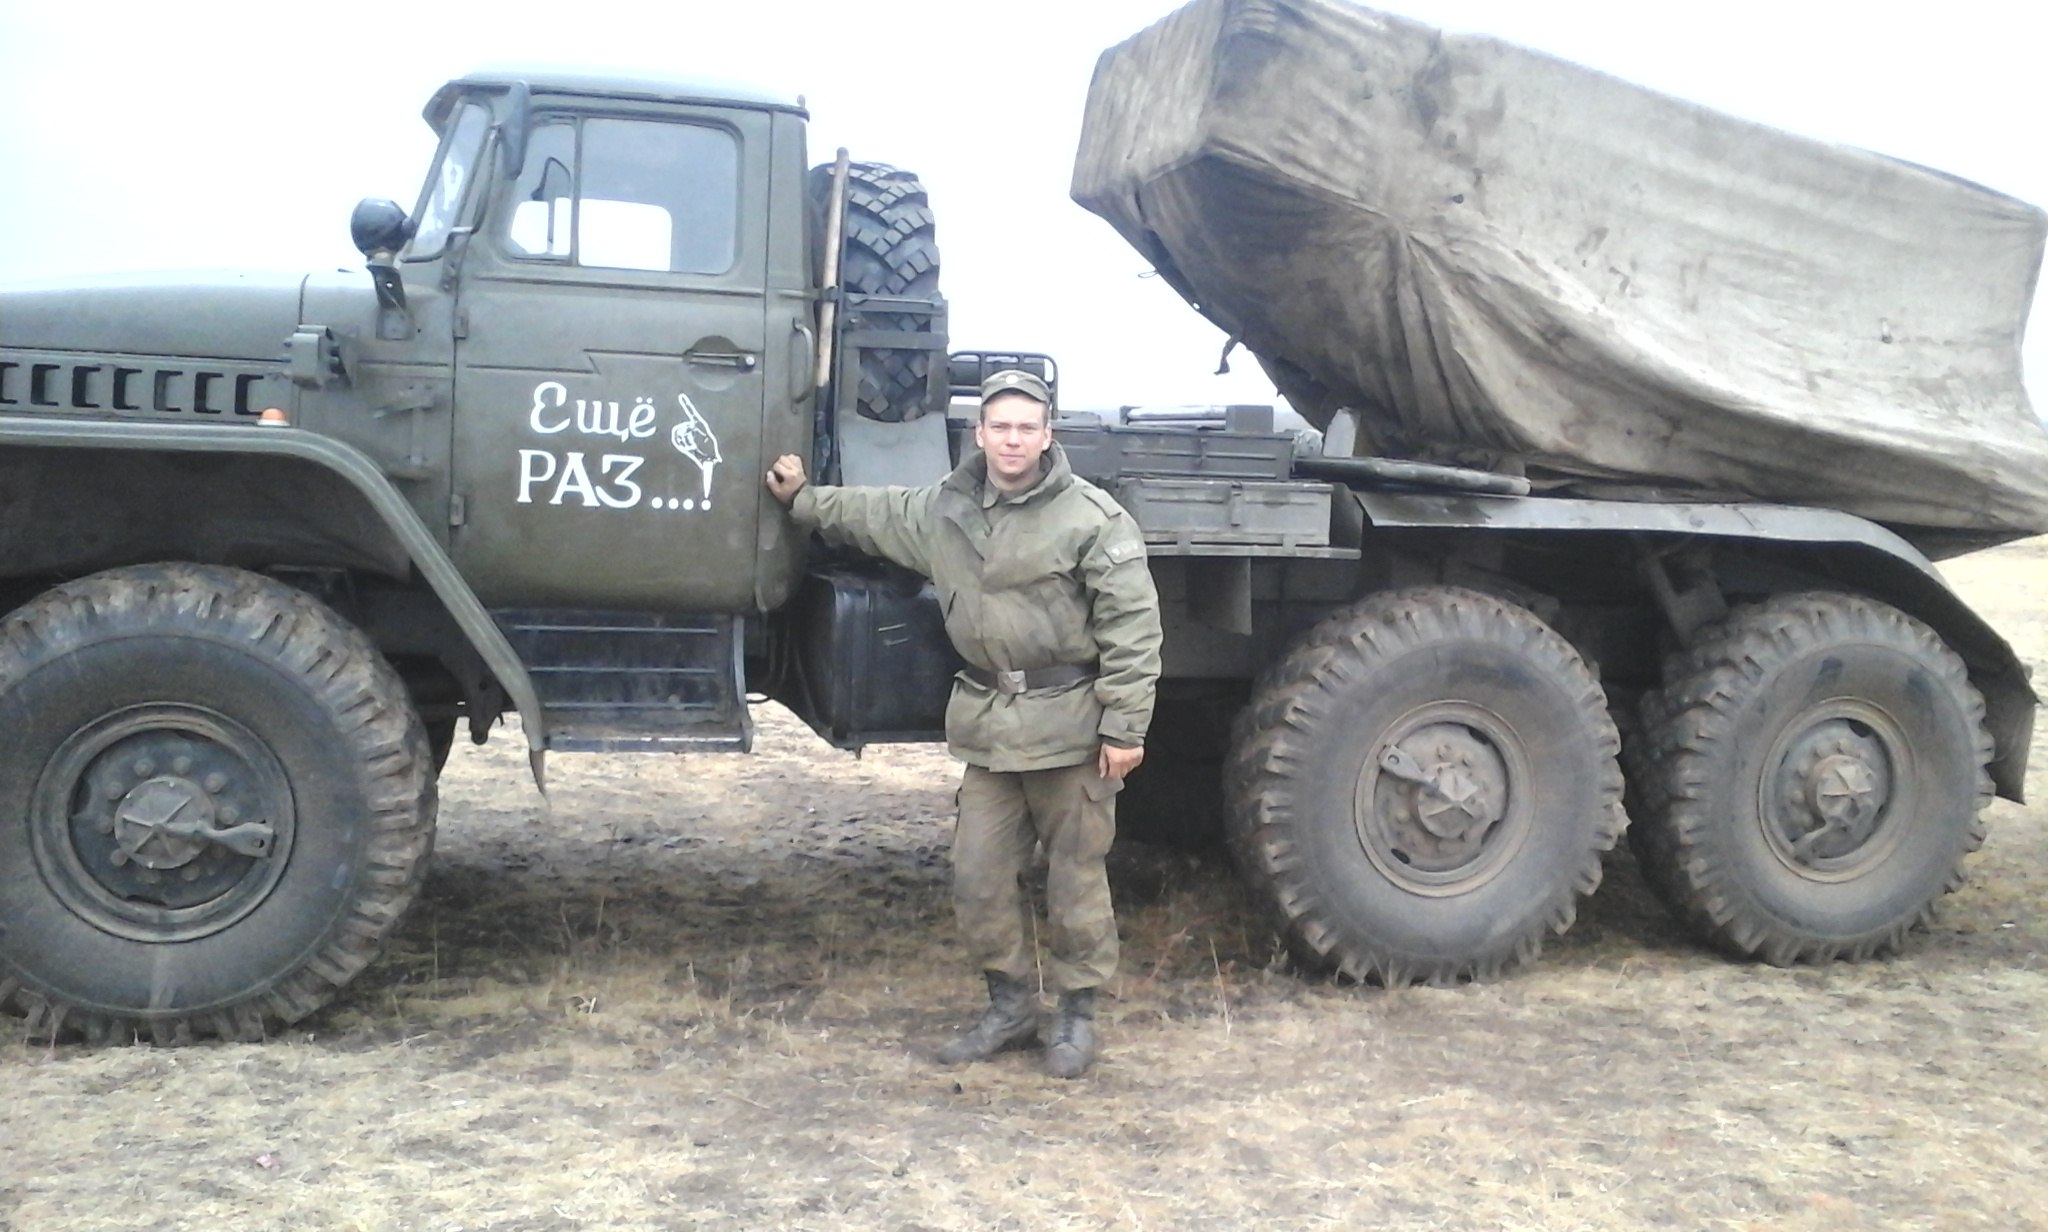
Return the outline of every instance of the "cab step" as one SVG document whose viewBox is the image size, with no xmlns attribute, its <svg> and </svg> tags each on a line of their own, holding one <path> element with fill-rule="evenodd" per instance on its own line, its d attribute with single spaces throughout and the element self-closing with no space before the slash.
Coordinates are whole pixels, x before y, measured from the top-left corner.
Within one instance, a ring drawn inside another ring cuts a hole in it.
<svg viewBox="0 0 2048 1232">
<path fill-rule="evenodd" d="M 507 609 L 493 613 L 528 669 L 542 703 L 549 750 L 569 752 L 746 752 L 752 747 L 753 727 L 746 703 L 743 657 L 743 622 L 741 617 L 558 609 Z"/>
</svg>

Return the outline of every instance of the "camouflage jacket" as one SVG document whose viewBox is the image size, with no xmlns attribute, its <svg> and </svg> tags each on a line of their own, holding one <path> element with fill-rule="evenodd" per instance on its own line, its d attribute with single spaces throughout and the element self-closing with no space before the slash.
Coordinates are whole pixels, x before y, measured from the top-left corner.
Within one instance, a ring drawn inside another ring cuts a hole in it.
<svg viewBox="0 0 2048 1232">
<path fill-rule="evenodd" d="M 1092 760 L 1101 742 L 1142 745 L 1153 709 L 1162 638 L 1158 601 L 1138 526 L 1110 496 L 1072 473 L 1061 446 L 1053 444 L 1042 481 L 1019 495 L 1004 495 L 985 482 L 986 462 L 975 452 L 941 482 L 927 487 L 803 487 L 792 504 L 792 517 L 832 540 L 890 560 L 930 577 L 940 598 L 949 637 L 967 663 L 990 672 L 1079 665 L 1096 671 L 1091 681 L 1002 695 L 963 674 L 956 676 L 946 715 L 946 736 L 954 757 L 999 772 L 1056 768 Z"/>
</svg>

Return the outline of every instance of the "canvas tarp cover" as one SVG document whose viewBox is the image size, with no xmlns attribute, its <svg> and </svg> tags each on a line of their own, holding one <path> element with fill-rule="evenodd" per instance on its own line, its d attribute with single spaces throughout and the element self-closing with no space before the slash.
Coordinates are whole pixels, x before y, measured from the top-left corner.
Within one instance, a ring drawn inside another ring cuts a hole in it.
<svg viewBox="0 0 2048 1232">
<path fill-rule="evenodd" d="M 1777 501 L 1840 508 L 1887 524 L 2010 534 L 2048 529 L 2048 439 L 2022 387 L 2020 345 L 2043 248 L 2044 216 L 2032 206 L 1919 166 L 1775 131 L 1486 37 L 1454 35 L 1335 0 L 1199 0 L 1101 56 L 1091 89 L 1073 183 L 1074 198 L 1112 223 L 1183 295 L 1259 358 L 1285 395 L 1314 422 L 1353 407 L 1365 428 L 1358 451 L 1503 466 L 1598 494 Z"/>
</svg>

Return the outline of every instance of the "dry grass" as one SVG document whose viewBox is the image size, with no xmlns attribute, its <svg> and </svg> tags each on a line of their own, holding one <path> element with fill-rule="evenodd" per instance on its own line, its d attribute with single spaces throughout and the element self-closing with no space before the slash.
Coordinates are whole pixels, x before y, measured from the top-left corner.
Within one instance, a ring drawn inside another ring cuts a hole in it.
<svg viewBox="0 0 2048 1232">
<path fill-rule="evenodd" d="M 355 1230 L 1201 1228 L 1697 1229 L 2009 1229 L 2048 1226 L 2048 974 L 2046 807 L 1995 806 L 1991 840 L 1936 928 L 1891 962 L 1788 972 L 1723 962 L 1676 934 L 1623 856 L 1574 929 L 1533 969 L 1496 984 L 1450 990 L 1345 988 L 1292 975 L 1219 861 L 1156 851 L 1120 851 L 1113 870 L 1126 932 L 1126 972 L 1104 1015 L 1110 1050 L 1094 1078 L 1070 1085 L 1041 1077 L 1025 1054 L 957 1072 L 933 1069 L 923 1055 L 977 1000 L 947 920 L 945 853 L 954 770 L 935 749 L 881 750 L 855 761 L 771 715 L 754 759 L 557 759 L 552 812 L 530 790 L 511 742 L 459 751 L 444 784 L 442 840 L 427 895 L 390 956 L 306 1029 L 265 1045 L 93 1051 L 12 1043 L 0 1049 L 0 1230 L 307 1229 Z M 1958 583 L 2036 662 L 2048 658 L 2048 548 L 2030 543 L 1960 565 Z"/>
</svg>

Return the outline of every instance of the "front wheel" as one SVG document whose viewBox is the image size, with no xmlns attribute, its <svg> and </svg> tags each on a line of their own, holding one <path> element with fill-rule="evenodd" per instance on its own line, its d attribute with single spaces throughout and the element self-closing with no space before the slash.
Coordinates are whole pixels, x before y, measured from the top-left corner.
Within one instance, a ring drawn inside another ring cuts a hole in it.
<svg viewBox="0 0 2048 1232">
<path fill-rule="evenodd" d="M 418 890 L 431 841 L 434 801 L 429 741 L 397 675 L 362 634 L 308 596 L 264 577 L 217 567 L 167 565 L 118 569 L 50 590 L 0 623 L 0 871 L 0 1004 L 27 1016 L 32 1036 L 179 1040 L 199 1034 L 248 1039 L 313 1012 L 370 961 Z"/>
<path fill-rule="evenodd" d="M 1577 900 L 1600 882 L 1600 857 L 1624 830 L 1617 736 L 1597 680 L 1572 647 L 1531 613 L 1488 595 L 1447 586 L 1379 594 L 1320 623 L 1260 682 L 1242 716 L 1228 770 L 1228 834 L 1238 863 L 1275 912 L 1292 949 L 1310 964 L 1388 983 L 1482 978 L 1533 958 L 1547 933 L 1563 931 L 1575 918 Z"/>
<path fill-rule="evenodd" d="M 1961 862 L 1984 838 L 1981 812 L 1992 796 L 1984 706 L 1959 659 L 1927 626 L 1884 604 L 1845 593 L 1788 594 L 1738 611 L 1672 662 L 1671 683 L 1645 701 L 1643 775 L 1648 778 L 1638 855 L 1652 884 L 1693 931 L 1722 949 L 1778 965 L 1880 955 L 1896 949 L 1910 930 L 1930 918 L 1936 900 L 1961 882 Z"/>
</svg>

